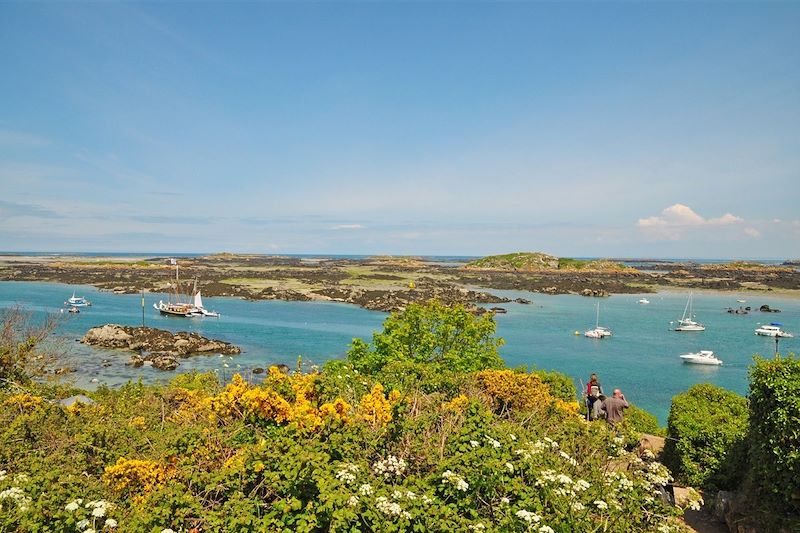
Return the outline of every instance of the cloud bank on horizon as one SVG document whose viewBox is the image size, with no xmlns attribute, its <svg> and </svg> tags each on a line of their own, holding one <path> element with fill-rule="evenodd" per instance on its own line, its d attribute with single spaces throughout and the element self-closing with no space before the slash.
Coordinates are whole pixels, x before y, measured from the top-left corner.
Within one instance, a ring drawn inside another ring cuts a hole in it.
<svg viewBox="0 0 800 533">
<path fill-rule="evenodd" d="M 0 89 L 0 251 L 64 251 L 330 253 L 472 255 L 535 249 L 565 256 L 800 258 L 800 99 L 800 4 L 618 4 L 561 6 L 549 4 L 194 4 L 190 17 L 182 4 L 4 4 L 0 5 L 0 49 L 15 51 L 3 57 L 7 82 Z"/>
</svg>

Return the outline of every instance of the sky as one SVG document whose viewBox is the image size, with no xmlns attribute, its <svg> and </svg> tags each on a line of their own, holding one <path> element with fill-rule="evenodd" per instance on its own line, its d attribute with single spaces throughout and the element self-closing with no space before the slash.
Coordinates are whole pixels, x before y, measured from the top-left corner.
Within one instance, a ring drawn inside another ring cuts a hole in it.
<svg viewBox="0 0 800 533">
<path fill-rule="evenodd" d="M 480 255 L 540 250 L 563 257 L 800 258 L 800 2 L 350 2 L 0 2 L 0 250 L 80 252 L 217 252 L 353 254 Z"/>
</svg>

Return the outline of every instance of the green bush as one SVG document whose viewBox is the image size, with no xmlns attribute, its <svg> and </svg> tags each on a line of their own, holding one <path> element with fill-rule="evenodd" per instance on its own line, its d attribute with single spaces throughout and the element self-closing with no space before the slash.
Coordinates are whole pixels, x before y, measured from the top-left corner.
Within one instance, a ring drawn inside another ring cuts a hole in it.
<svg viewBox="0 0 800 533">
<path fill-rule="evenodd" d="M 625 410 L 624 417 L 624 422 L 627 428 L 639 433 L 645 433 L 653 435 L 662 436 L 666 436 L 666 428 L 659 426 L 657 417 L 647 411 L 629 403 L 629 408 Z"/>
<path fill-rule="evenodd" d="M 755 364 L 750 371 L 750 425 L 749 442 L 751 462 L 750 473 L 754 491 L 774 515 L 794 515 L 796 521 L 800 510 L 800 426 L 800 359 L 791 356 L 769 360 L 756 357 Z"/>
<path fill-rule="evenodd" d="M 543 383 L 547 384 L 550 388 L 550 394 L 555 397 L 567 402 L 576 402 L 577 394 L 573 379 L 566 375 L 556 371 L 549 371 L 538 369 L 534 369 L 530 372 L 539 377 Z"/>
<path fill-rule="evenodd" d="M 437 368 L 464 372 L 475 371 L 487 368 L 499 368 L 504 365 L 497 351 L 504 341 L 494 336 L 496 326 L 491 314 L 476 316 L 460 305 L 449 307 L 434 300 L 424 304 L 410 304 L 404 311 L 390 315 L 383 324 L 383 331 L 374 334 L 372 347 L 360 339 L 355 339 L 348 353 L 348 359 L 356 369 L 364 373 L 375 373 L 389 363 L 395 361 L 413 362 L 430 364 Z"/>
<path fill-rule="evenodd" d="M 711 384 L 701 384 L 691 387 L 687 392 L 674 396 L 668 419 L 668 436 L 664 451 L 664 461 L 678 481 L 697 487 L 723 489 L 733 488 L 740 480 L 746 464 L 745 441 L 748 425 L 748 402 L 746 398 Z"/>
</svg>

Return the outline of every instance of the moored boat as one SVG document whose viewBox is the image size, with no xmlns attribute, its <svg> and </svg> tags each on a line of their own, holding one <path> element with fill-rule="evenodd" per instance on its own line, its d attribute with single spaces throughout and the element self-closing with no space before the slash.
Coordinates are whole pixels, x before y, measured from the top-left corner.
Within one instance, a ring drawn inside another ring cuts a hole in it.
<svg viewBox="0 0 800 533">
<path fill-rule="evenodd" d="M 75 291 L 73 291 L 73 295 L 68 300 L 64 302 L 64 305 L 75 307 L 86 307 L 91 306 L 91 303 L 83 297 L 79 297 L 75 295 Z"/>
<path fill-rule="evenodd" d="M 768 325 L 762 325 L 755 330 L 755 334 L 757 335 L 773 337 L 792 338 L 794 335 L 791 333 L 781 330 L 783 323 L 773 322 Z"/>
<path fill-rule="evenodd" d="M 596 324 L 595 328 L 588 330 L 584 332 L 584 336 L 588 338 L 600 339 L 612 336 L 612 332 L 609 328 L 599 325 L 599 303 L 597 304 L 596 319 Z"/>
<path fill-rule="evenodd" d="M 695 321 L 693 311 L 693 293 L 690 292 L 690 294 L 686 304 L 682 318 L 678 321 L 678 325 L 675 329 L 675 331 L 683 332 L 690 331 L 703 331 L 706 329 L 704 325 Z"/>
<path fill-rule="evenodd" d="M 680 357 L 684 363 L 700 364 L 705 365 L 722 365 L 723 361 L 714 356 L 714 352 L 710 350 L 701 350 L 698 352 L 689 353 L 680 355 Z"/>
</svg>

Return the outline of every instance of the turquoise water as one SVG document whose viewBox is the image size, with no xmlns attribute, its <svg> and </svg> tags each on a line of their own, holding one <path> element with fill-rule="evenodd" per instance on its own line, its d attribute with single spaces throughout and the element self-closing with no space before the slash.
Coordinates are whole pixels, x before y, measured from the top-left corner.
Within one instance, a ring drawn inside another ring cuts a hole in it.
<svg viewBox="0 0 800 533">
<path fill-rule="evenodd" d="M 644 295 L 652 302 L 648 306 L 636 303 L 642 295 L 619 295 L 600 300 L 600 323 L 614 330 L 613 338 L 596 340 L 573 335 L 595 326 L 595 299 L 571 295 L 552 296 L 513 291 L 491 291 L 505 296 L 529 298 L 533 305 L 503 304 L 509 313 L 496 317 L 498 335 L 507 341 L 500 351 L 508 366 L 528 366 L 561 371 L 584 383 L 591 372 L 597 372 L 606 391 L 620 387 L 628 399 L 657 415 L 664 424 L 672 397 L 696 383 L 710 382 L 742 394 L 747 394 L 747 370 L 754 354 L 774 355 L 774 339 L 753 335 L 758 324 L 779 321 L 789 331 L 800 334 L 800 300 L 746 293 L 694 293 L 694 308 L 697 319 L 708 327 L 705 332 L 679 333 L 670 330 L 670 322 L 681 318 L 688 294 L 680 292 Z M 205 307 L 221 312 L 220 319 L 187 319 L 161 316 L 151 305 L 165 295 L 146 294 L 145 325 L 176 331 L 187 330 L 236 343 L 245 353 L 235 357 L 200 356 L 182 360 L 180 370 L 215 370 L 228 377 L 233 371 L 279 363 L 294 365 L 298 355 L 315 364 L 344 354 L 353 337 L 370 338 L 373 331 L 378 330 L 387 314 L 369 311 L 347 304 L 311 302 L 249 301 L 232 298 L 204 298 Z M 57 333 L 67 343 L 68 355 L 77 371 L 69 377 L 80 386 L 94 387 L 93 379 L 111 386 L 140 377 L 145 381 L 169 378 L 170 374 L 148 368 L 134 369 L 125 365 L 130 354 L 91 348 L 75 342 L 91 327 L 108 323 L 142 325 L 140 295 L 116 295 L 89 287 L 50 283 L 0 282 L 0 309 L 22 304 L 37 316 L 57 312 L 74 290 L 94 303 L 78 315 L 64 314 Z M 726 363 L 721 368 L 683 364 L 678 356 L 684 352 L 711 349 Z M 765 303 L 784 312 L 775 315 L 755 311 L 748 315 L 726 314 L 725 308 L 749 305 L 756 309 Z M 780 340 L 781 353 L 796 352 L 800 338 Z M 737 304 L 736 299 L 747 299 L 747 304 Z"/>
</svg>

